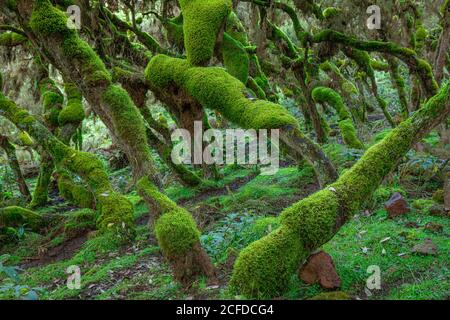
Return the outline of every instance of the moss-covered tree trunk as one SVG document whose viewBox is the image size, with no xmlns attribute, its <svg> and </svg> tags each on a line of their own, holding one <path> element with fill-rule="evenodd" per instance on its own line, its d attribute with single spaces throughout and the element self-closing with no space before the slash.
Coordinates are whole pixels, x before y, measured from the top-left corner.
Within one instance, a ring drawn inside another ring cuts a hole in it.
<svg viewBox="0 0 450 320">
<path fill-rule="evenodd" d="M 388 62 L 389 66 L 389 71 L 392 83 L 397 91 L 400 103 L 401 109 L 401 113 L 404 120 L 409 116 L 409 109 L 410 109 L 406 93 L 405 82 L 400 72 L 400 67 L 398 62 L 396 58 L 388 55 L 383 55 Z"/>
<path fill-rule="evenodd" d="M 28 37 L 47 59 L 62 73 L 64 78 L 75 84 L 92 107 L 94 111 L 102 120 L 108 128 L 114 141 L 116 140 L 132 165 L 134 181 L 139 181 L 138 185 L 139 193 L 143 195 L 151 214 L 157 215 L 164 212 L 160 198 L 165 197 L 157 187 L 148 193 L 147 187 L 161 185 L 151 156 L 144 123 L 141 114 L 126 91 L 121 87 L 113 83 L 112 77 L 99 57 L 89 45 L 81 39 L 76 30 L 67 28 L 67 16 L 51 4 L 50 0 L 19 0 L 8 5 L 13 7 L 20 16 L 18 20 Z M 110 185 L 105 172 L 93 155 L 78 152 L 66 146 L 54 138 L 48 138 L 51 143 L 39 140 L 48 150 L 57 149 L 56 155 L 52 153 L 56 161 L 70 171 L 82 176 L 95 195 L 102 211 L 100 222 L 101 228 L 107 228 L 111 225 L 119 230 L 123 224 L 126 230 L 132 223 L 132 215 L 133 209 L 129 201 L 113 192 Z M 191 241 L 189 246 L 183 246 L 183 252 L 177 252 L 180 256 L 197 255 L 207 257 L 201 248 L 197 248 Z M 30 128 L 40 139 L 48 135 L 39 124 L 33 122 Z M 206 265 L 210 263 L 209 259 L 199 259 L 190 259 L 191 269 L 196 269 L 194 263 L 203 261 L 205 266 L 197 269 L 208 269 Z M 182 267 L 174 273 L 189 272 Z M 166 237 L 173 237 L 177 232 L 169 232 Z M 171 255 L 164 251 L 164 246 L 161 246 L 167 257 Z M 85 167 L 86 161 L 91 164 Z M 139 36 L 146 37 L 141 32 Z M 71 158 L 72 151 L 75 158 Z"/>
<path fill-rule="evenodd" d="M 20 129 L 28 132 L 35 141 L 52 156 L 56 166 L 60 166 L 82 178 L 94 194 L 100 210 L 101 214 L 97 222 L 98 227 L 103 231 L 113 231 L 125 239 L 132 237 L 134 232 L 133 207 L 129 200 L 115 192 L 110 183 L 105 169 L 101 161 L 94 155 L 74 150 L 59 140 L 41 123 L 32 116 L 24 109 L 19 107 L 12 101 L 0 93 L 0 114 L 5 117 L 13 123 Z"/>
<path fill-rule="evenodd" d="M 442 80 L 444 75 L 444 68 L 446 64 L 446 60 L 449 59 L 450 37 L 450 1 L 446 0 L 442 6 L 441 11 L 441 26 L 442 30 L 440 35 L 436 53 L 434 64 L 434 73 L 437 81 L 439 84 Z"/>
<path fill-rule="evenodd" d="M 379 143 L 369 149 L 359 161 L 350 169 L 343 174 L 335 183 L 286 209 L 281 214 L 281 227 L 267 236 L 253 243 L 241 252 L 235 264 L 231 284 L 238 292 L 252 296 L 272 296 L 280 294 L 285 290 L 289 280 L 301 263 L 313 251 L 331 239 L 345 222 L 363 206 L 382 181 L 385 176 L 395 168 L 399 161 L 414 144 L 433 128 L 448 117 L 450 113 L 450 106 L 449 85 L 447 84 L 418 111 L 414 115 L 403 122 Z"/>
<path fill-rule="evenodd" d="M 30 205 L 33 208 L 44 206 L 48 200 L 49 188 L 53 171 L 54 171 L 54 164 L 52 156 L 46 151 L 42 150 L 40 153 L 40 163 L 39 174 L 38 178 L 33 194 L 32 201 Z"/>
<path fill-rule="evenodd" d="M 20 165 L 18 161 L 16 153 L 16 149 L 13 144 L 9 141 L 7 137 L 0 135 L 0 146 L 5 152 L 8 158 L 8 161 L 14 175 L 19 188 L 20 192 L 27 201 L 31 201 L 31 195 L 24 177 L 21 170 Z"/>
<path fill-rule="evenodd" d="M 63 74 L 64 78 L 76 85 L 86 99 L 108 128 L 115 141 L 117 141 L 131 163 L 136 182 L 141 176 L 150 176 L 152 180 L 158 183 L 146 137 L 144 124 L 138 110 L 125 90 L 112 82 L 112 77 L 101 60 L 91 47 L 79 37 L 76 30 L 67 28 L 67 18 L 64 13 L 56 8 L 47 0 L 26 1 L 20 0 L 17 4 L 18 12 L 21 17 L 20 21 L 24 30 L 33 43 L 41 52 L 43 56 L 47 59 Z"/>
<path fill-rule="evenodd" d="M 146 77 L 152 90 L 160 100 L 181 110 L 186 103 L 198 104 L 205 108 L 210 108 L 221 113 L 223 117 L 245 129 L 280 129 L 280 138 L 286 147 L 288 153 L 297 160 L 300 155 L 305 158 L 314 168 L 321 186 L 335 181 L 337 177 L 334 167 L 318 145 L 313 142 L 300 131 L 297 120 L 282 106 L 267 101 L 249 98 L 247 89 L 244 84 L 220 68 L 192 67 L 187 60 L 173 58 L 163 55 L 157 55 L 150 62 L 146 70 Z"/>
</svg>

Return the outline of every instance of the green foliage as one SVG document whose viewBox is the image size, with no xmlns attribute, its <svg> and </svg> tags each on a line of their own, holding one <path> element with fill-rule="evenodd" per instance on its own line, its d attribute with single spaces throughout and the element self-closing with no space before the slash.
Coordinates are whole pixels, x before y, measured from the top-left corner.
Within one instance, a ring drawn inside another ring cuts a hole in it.
<svg viewBox="0 0 450 320">
<path fill-rule="evenodd" d="M 202 246 L 215 263 L 224 263 L 228 259 L 230 252 L 234 252 L 236 250 L 240 250 L 255 241 L 266 235 L 277 228 L 279 225 L 278 219 L 274 217 L 259 217 L 254 215 L 246 214 L 231 213 L 214 225 L 214 228 L 200 237 Z"/>
<path fill-rule="evenodd" d="M 0 255 L 0 300 L 11 300 L 15 299 L 28 300 L 37 300 L 39 296 L 38 294 L 44 290 L 40 287 L 32 288 L 26 285 L 19 285 L 21 279 L 18 272 L 20 268 L 12 266 L 6 266 L 4 265 L 10 257 L 9 255 Z"/>
<path fill-rule="evenodd" d="M 381 210 L 369 217 L 360 217 L 344 226 L 332 240 L 324 246 L 324 250 L 331 255 L 342 281 L 342 290 L 351 294 L 359 295 L 368 275 L 367 268 L 371 265 L 379 265 L 381 271 L 383 291 L 373 290 L 371 299 L 442 299 L 449 289 L 443 280 L 446 276 L 446 256 L 443 252 L 448 251 L 448 243 L 442 235 L 432 233 L 423 228 L 428 222 L 432 222 L 446 225 L 445 229 L 448 230 L 448 223 L 444 223 L 445 218 L 424 216 L 419 213 L 410 213 L 398 220 L 387 219 L 386 210 Z M 437 245 L 439 254 L 437 257 L 415 255 L 411 253 L 412 247 L 425 239 L 429 238 Z M 419 225 L 419 229 L 412 229 L 405 226 L 409 223 L 415 223 Z M 436 288 L 431 288 L 431 282 Z M 362 249 L 367 247 L 367 252 Z"/>
<path fill-rule="evenodd" d="M 247 212 L 267 214 L 277 214 L 281 208 L 284 202 L 292 201 L 296 198 L 303 188 L 314 181 L 314 172 L 311 166 L 306 166 L 302 168 L 280 168 L 276 174 L 269 176 L 265 176 L 259 175 L 251 181 L 234 192 L 218 197 L 213 197 L 207 201 L 212 205 L 219 205 L 222 212 L 235 212 L 238 210 L 246 210 Z"/>
<path fill-rule="evenodd" d="M 379 143 L 369 149 L 359 161 L 350 169 L 343 173 L 335 183 L 286 209 L 281 214 L 281 227 L 274 232 L 252 244 L 241 252 L 237 260 L 233 273 L 231 283 L 234 288 L 247 295 L 256 296 L 276 295 L 281 293 L 286 287 L 298 264 L 313 250 L 332 238 L 338 226 L 359 210 L 377 188 L 383 179 L 396 165 L 399 159 L 410 149 L 416 134 L 424 129 L 417 122 L 423 124 L 424 119 L 431 119 L 441 110 L 445 110 L 449 98 L 448 93 L 448 86 L 444 86 L 439 94 L 432 99 L 412 117 L 402 123 Z M 292 248 L 292 251 L 286 252 L 286 248 Z"/>
</svg>

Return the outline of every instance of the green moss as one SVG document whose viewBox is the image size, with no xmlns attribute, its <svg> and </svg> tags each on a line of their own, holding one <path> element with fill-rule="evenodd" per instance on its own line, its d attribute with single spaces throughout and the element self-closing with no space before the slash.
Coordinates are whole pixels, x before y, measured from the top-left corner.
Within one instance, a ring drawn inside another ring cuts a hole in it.
<svg viewBox="0 0 450 320">
<path fill-rule="evenodd" d="M 65 124 L 70 123 L 79 124 L 84 120 L 85 116 L 82 101 L 82 96 L 75 84 L 69 83 L 65 83 L 65 90 L 67 97 L 67 104 L 62 110 L 59 115 L 58 120 L 60 126 L 64 126 Z"/>
<path fill-rule="evenodd" d="M 151 60 L 146 70 L 146 78 L 152 87 L 161 90 L 165 90 L 169 85 L 174 84 L 184 89 L 204 107 L 213 109 L 218 111 L 224 115 L 224 117 L 243 128 L 265 129 L 280 128 L 286 126 L 299 127 L 296 119 L 284 108 L 277 104 L 251 98 L 244 84 L 229 74 L 224 69 L 218 68 L 214 68 L 190 67 L 185 60 L 172 58 L 162 55 L 158 55 Z"/>
<path fill-rule="evenodd" d="M 364 149 L 364 146 L 357 136 L 357 133 L 352 120 L 351 115 L 344 103 L 342 97 L 335 91 L 329 88 L 323 87 L 316 87 L 312 92 L 312 97 L 315 102 L 322 103 L 326 103 L 334 107 L 338 114 L 340 120 L 339 123 L 339 127 L 344 141 L 349 147 L 357 149 Z"/>
<path fill-rule="evenodd" d="M 20 227 L 24 225 L 29 228 L 35 231 L 39 229 L 42 225 L 43 221 L 42 217 L 38 214 L 32 211 L 16 206 L 0 208 L 0 228 L 13 227 Z"/>
<path fill-rule="evenodd" d="M 79 37 L 76 30 L 67 28 L 67 18 L 65 14 L 53 6 L 49 0 L 39 0 L 35 2 L 34 9 L 29 24 L 34 33 L 45 39 L 50 37 L 59 41 L 63 52 L 67 57 L 71 59 L 74 68 L 85 77 L 86 83 L 94 85 L 100 83 L 111 83 L 111 77 L 100 58 L 95 53 L 91 46 L 90 46 Z"/>
<path fill-rule="evenodd" d="M 44 151 L 41 155 L 41 160 L 40 164 L 38 180 L 35 187 L 30 205 L 31 208 L 35 208 L 43 206 L 47 204 L 48 196 L 48 191 L 51 180 L 52 175 L 54 168 L 54 164 L 52 158 Z"/>
<path fill-rule="evenodd" d="M 360 67 L 364 69 L 368 76 L 372 77 L 373 73 L 373 69 L 371 65 L 371 60 L 366 51 L 376 51 L 391 54 L 402 60 L 408 65 L 411 70 L 419 75 L 427 92 L 427 97 L 431 98 L 433 95 L 437 94 L 439 87 L 435 80 L 429 64 L 419 58 L 414 50 L 407 48 L 403 48 L 392 42 L 372 41 L 364 41 L 333 30 L 328 29 L 320 32 L 312 38 L 312 42 L 318 43 L 325 42 L 340 43 L 352 48 L 351 50 L 347 50 L 346 54 L 357 62 Z"/>
<path fill-rule="evenodd" d="M 188 251 L 192 250 L 193 246 L 199 242 L 200 233 L 197 228 L 196 223 L 188 211 L 178 206 L 164 194 L 160 192 L 156 186 L 147 178 L 142 178 L 137 182 L 138 193 L 146 200 L 151 200 L 160 210 L 159 214 L 162 214 L 157 220 L 155 224 L 155 233 L 164 255 L 170 259 L 184 256 Z M 157 217 L 158 214 L 154 213 Z"/>
<path fill-rule="evenodd" d="M 191 215 L 186 211 L 180 208 L 178 209 L 164 213 L 157 221 L 155 225 L 155 233 L 162 250 L 167 256 L 171 257 L 182 256 L 187 252 L 191 250 L 195 243 L 199 242 L 200 233 Z"/>
<path fill-rule="evenodd" d="M 316 87 L 311 94 L 315 102 L 320 103 L 326 103 L 333 107 L 337 112 L 340 119 L 343 120 L 351 118 L 351 114 L 345 106 L 342 98 L 337 92 L 332 89 L 324 87 Z"/>
<path fill-rule="evenodd" d="M 218 34 L 225 21 L 232 9 L 231 1 L 227 0 L 212 0 L 208 1 L 198 0 L 180 0 L 181 9 L 183 16 L 185 45 L 187 53 L 187 57 L 190 64 L 195 65 L 203 65 L 207 64 L 213 55 Z"/>
<path fill-rule="evenodd" d="M 65 172 L 60 171 L 58 174 L 58 187 L 60 195 L 67 201 L 77 205 L 82 208 L 94 208 L 95 202 L 93 194 L 84 186 L 78 183 L 74 182 L 70 175 Z"/>
<path fill-rule="evenodd" d="M 232 37 L 234 39 L 239 42 L 244 46 L 248 46 L 249 44 L 247 33 L 242 23 L 238 17 L 234 12 L 231 12 L 228 16 L 226 23 L 226 33 Z"/>
<path fill-rule="evenodd" d="M 23 44 L 27 41 L 27 38 L 23 35 L 12 32 L 7 32 L 3 33 L 0 33 L 0 46 L 4 46 L 11 47 Z"/>
<path fill-rule="evenodd" d="M 381 71 L 385 71 L 389 70 L 389 65 L 383 62 L 378 60 L 372 59 L 370 62 L 371 67 L 375 70 Z"/>
<path fill-rule="evenodd" d="M 421 25 L 416 29 L 415 36 L 417 41 L 420 42 L 424 41 L 428 36 L 428 33 L 426 29 Z"/>
<path fill-rule="evenodd" d="M 357 95 L 359 92 L 355 85 L 351 82 L 347 80 L 341 83 L 341 87 L 343 91 L 344 92 L 349 95 Z"/>
<path fill-rule="evenodd" d="M 88 209 L 82 209 L 68 213 L 68 218 L 64 224 L 64 232 L 66 238 L 70 238 L 76 236 L 89 230 L 95 230 L 96 226 L 95 222 L 96 220 L 96 214 L 94 210 Z"/>
<path fill-rule="evenodd" d="M 128 241 L 135 236 L 133 212 L 134 210 L 132 203 L 125 197 L 111 190 L 97 195 L 98 207 L 100 210 L 100 215 L 96 222 L 98 228 L 104 232 L 110 231 L 114 234 L 119 235 L 123 240 Z"/>
<path fill-rule="evenodd" d="M 119 136 L 129 141 L 134 140 L 134 145 L 141 149 L 137 150 L 137 151 L 144 155 L 147 154 L 150 158 L 150 152 L 148 146 L 144 123 L 141 115 L 128 94 L 122 87 L 115 85 L 110 85 L 105 91 L 102 97 L 102 100 L 109 105 L 114 126 L 116 129 Z"/>
<path fill-rule="evenodd" d="M 357 149 L 364 149 L 364 146 L 357 136 L 357 133 L 351 118 L 340 121 L 338 124 L 345 144 L 352 148 Z"/>
<path fill-rule="evenodd" d="M 373 77 L 374 75 L 374 71 L 372 65 L 372 61 L 373 61 L 368 53 L 368 52 L 356 49 L 352 49 L 351 52 L 350 57 L 355 60 L 355 61 L 358 65 L 369 77 Z"/>
<path fill-rule="evenodd" d="M 115 231 L 115 234 L 124 240 L 129 240 L 134 234 L 133 206 L 126 198 L 114 191 L 111 185 L 107 174 L 102 162 L 94 154 L 77 151 L 66 145 L 56 138 L 52 133 L 25 110 L 16 106 L 11 100 L 7 99 L 4 95 L 0 94 L 0 109 L 4 115 L 18 127 L 29 132 L 36 141 L 50 154 L 57 165 L 76 175 L 80 176 L 95 196 L 97 202 L 97 206 L 100 210 L 100 216 L 97 222 L 97 226 L 103 231 Z"/>
<path fill-rule="evenodd" d="M 426 60 L 422 59 L 418 59 L 417 71 L 421 76 L 422 74 L 422 78 L 425 78 L 431 81 L 431 85 L 434 91 L 436 91 L 439 89 L 439 85 L 437 83 L 434 78 L 433 71 L 431 66 Z"/>
<path fill-rule="evenodd" d="M 445 194 L 443 189 L 438 189 L 433 195 L 433 200 L 438 203 L 444 204 L 445 196 Z"/>
<path fill-rule="evenodd" d="M 42 80 L 39 84 L 40 93 L 45 113 L 44 116 L 46 123 L 53 127 L 58 127 L 58 118 L 64 101 L 64 97 L 54 81 L 48 78 Z"/>
<path fill-rule="evenodd" d="M 298 263 L 304 253 L 301 245 L 301 241 L 296 231 L 286 226 L 282 226 L 267 236 L 251 244 L 240 252 L 233 269 L 233 274 L 229 284 L 234 291 L 249 296 L 260 298 L 271 297 L 281 293 L 285 290 L 294 270 L 298 267 Z M 277 278 L 272 276 L 277 274 Z"/>
<path fill-rule="evenodd" d="M 58 35 L 63 36 L 70 33 L 70 29 L 67 28 L 67 16 L 62 12 L 58 10 L 51 5 L 50 1 L 46 0 L 36 0 L 35 3 L 35 9 L 33 10 L 33 14 L 30 20 L 30 25 L 32 29 L 36 32 L 41 34 L 44 36 L 49 36 Z"/>
<path fill-rule="evenodd" d="M 331 19 L 337 16 L 343 11 L 338 8 L 332 7 L 328 7 L 323 10 L 323 15 L 325 19 Z"/>
<path fill-rule="evenodd" d="M 164 27 L 166 28 L 167 34 L 167 39 L 170 43 L 178 48 L 178 49 L 182 50 L 184 47 L 184 38 L 183 23 L 183 19 L 182 15 L 178 15 L 180 16 L 170 19 L 163 21 Z"/>
<path fill-rule="evenodd" d="M 407 194 L 405 190 L 399 187 L 393 187 L 387 186 L 385 187 L 379 187 L 373 194 L 372 198 L 376 206 L 377 205 L 381 205 L 388 201 L 393 194 L 397 192 L 401 194 L 406 198 Z"/>
<path fill-rule="evenodd" d="M 26 131 L 21 131 L 18 136 L 21 142 L 24 146 L 31 146 L 33 145 L 33 141 L 32 139 Z"/>
<path fill-rule="evenodd" d="M 222 46 L 221 48 L 222 52 L 224 66 L 231 75 L 238 79 L 244 84 L 246 84 L 248 79 L 249 73 L 249 58 L 247 53 L 245 49 L 241 43 L 232 38 L 229 34 L 225 33 L 224 36 Z"/>
<path fill-rule="evenodd" d="M 385 99 L 384 100 L 381 96 L 377 95 L 376 98 L 377 102 L 385 117 L 389 124 L 393 127 L 395 127 L 395 123 L 393 119 L 388 110 L 388 105 Z"/>
<path fill-rule="evenodd" d="M 428 214 L 429 213 L 429 209 L 435 205 L 436 204 L 433 200 L 425 199 L 415 199 L 412 204 L 412 208 L 413 208 L 419 211 L 424 214 Z"/>
<path fill-rule="evenodd" d="M 169 198 L 164 194 L 147 178 L 143 178 L 138 181 L 137 186 L 138 193 L 144 198 L 149 198 L 157 204 L 161 211 L 163 213 L 171 211 L 175 211 L 180 208 Z"/>
<path fill-rule="evenodd" d="M 330 240 L 343 224 L 362 207 L 379 185 L 385 176 L 395 167 L 399 160 L 411 147 L 417 135 L 423 132 L 424 128 L 444 111 L 449 112 L 448 105 L 449 97 L 447 84 L 441 90 L 439 94 L 431 99 L 409 119 L 403 122 L 379 143 L 367 150 L 363 157 L 351 168 L 341 175 L 337 181 L 326 188 L 284 210 L 281 214 L 281 227 L 274 232 L 252 244 L 241 252 L 234 267 L 231 283 L 234 289 L 246 295 L 257 296 L 275 296 L 281 293 L 285 289 L 290 278 L 302 260 L 311 252 Z"/>
</svg>

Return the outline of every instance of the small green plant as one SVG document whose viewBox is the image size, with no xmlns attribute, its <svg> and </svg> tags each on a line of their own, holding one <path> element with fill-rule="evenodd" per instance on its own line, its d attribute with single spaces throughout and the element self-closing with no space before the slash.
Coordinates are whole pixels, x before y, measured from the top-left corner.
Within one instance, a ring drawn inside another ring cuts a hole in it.
<svg viewBox="0 0 450 320">
<path fill-rule="evenodd" d="M 2 255 L 0 258 L 0 299 L 13 299 L 34 300 L 38 300 L 39 296 L 38 292 L 39 293 L 43 291 L 43 289 L 39 287 L 34 288 L 28 287 L 30 286 L 20 284 L 21 280 L 19 274 L 20 268 L 13 266 L 5 266 L 4 264 L 9 260 L 10 256 L 8 255 Z"/>
</svg>

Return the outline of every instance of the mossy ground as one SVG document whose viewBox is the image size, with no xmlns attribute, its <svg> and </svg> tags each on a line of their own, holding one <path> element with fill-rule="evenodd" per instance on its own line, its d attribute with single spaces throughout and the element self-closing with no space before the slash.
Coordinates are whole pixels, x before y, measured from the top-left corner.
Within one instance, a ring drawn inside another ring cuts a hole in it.
<svg viewBox="0 0 450 320">
<path fill-rule="evenodd" d="M 223 284 L 219 289 L 211 289 L 200 281 L 190 290 L 184 290 L 173 280 L 169 267 L 164 261 L 153 235 L 142 218 L 147 216 L 147 210 L 138 197 L 132 194 L 128 197 L 135 207 L 135 220 L 141 224 L 137 229 L 137 241 L 131 246 L 124 246 L 108 234 L 97 236 L 91 232 L 84 244 L 71 253 L 72 257 L 26 269 L 21 275 L 22 283 L 32 287 L 41 287 L 45 289 L 40 295 L 40 299 L 76 299 L 80 298 L 99 299 L 123 298 L 130 299 L 170 299 L 191 297 L 204 298 L 241 298 L 231 294 L 226 286 L 231 270 L 230 262 L 239 250 L 278 227 L 278 219 L 256 208 L 256 203 L 270 199 L 286 198 L 290 200 L 272 202 L 270 206 L 279 210 L 295 201 L 296 186 L 311 179 L 307 173 L 309 168 L 298 169 L 293 167 L 284 168 L 274 177 L 257 177 L 230 194 L 214 196 L 190 205 L 194 207 L 207 203 L 221 203 L 216 211 L 217 221 L 204 228 L 201 242 L 221 271 Z M 342 290 L 352 298 L 373 299 L 446 299 L 450 289 L 448 283 L 448 236 L 450 229 L 448 218 L 429 215 L 420 203 L 428 204 L 433 200 L 421 201 L 413 206 L 411 201 L 412 212 L 394 220 L 388 219 L 385 210 L 379 207 L 388 193 L 398 191 L 399 187 L 384 187 L 379 189 L 375 200 L 377 208 L 368 216 L 358 213 L 323 249 L 332 256 L 342 281 Z M 49 237 L 27 232 L 25 237 L 13 246 L 3 247 L 2 252 L 11 254 L 10 262 L 15 265 L 27 264 L 28 258 L 39 256 L 39 248 L 45 244 L 48 250 L 65 242 L 64 236 Z M 311 298 L 324 291 L 319 287 L 304 284 L 294 275 L 283 297 L 290 299 L 304 299 Z M 381 268 L 382 290 L 372 290 L 369 298 L 364 288 L 368 275 L 367 268 L 372 265 L 377 265 Z M 430 238 L 438 247 L 438 256 L 420 256 L 411 253 L 411 248 L 425 238 Z M 72 265 L 80 266 L 82 273 L 82 289 L 69 291 L 65 284 L 67 278 L 66 269 Z M 64 222 L 57 223 L 54 227 L 79 221 L 81 226 L 88 224 L 84 219 L 73 218 L 73 211 L 64 213 Z M 429 221 L 444 226 L 443 233 L 434 233 L 423 228 Z M 45 209 L 42 214 L 51 215 L 61 211 L 65 207 L 61 205 Z"/>
<path fill-rule="evenodd" d="M 50 204 L 37 212 L 52 221 L 47 234 L 39 235 L 27 230 L 22 237 L 1 248 L 1 253 L 10 255 L 7 264 L 23 267 L 19 283 L 30 288 L 44 288 L 38 292 L 40 299 L 241 299 L 247 297 L 235 295 L 228 286 L 234 262 L 240 250 L 279 227 L 278 213 L 318 189 L 311 167 L 305 165 L 295 166 L 283 161 L 280 170 L 274 176 L 260 176 L 256 167 L 227 166 L 221 170 L 222 179 L 197 188 L 186 188 L 175 182 L 168 183 L 166 190 L 169 197 L 190 211 L 202 232 L 201 243 L 219 271 L 220 287 L 209 287 L 204 279 L 198 280 L 191 289 L 183 289 L 174 279 L 157 243 L 155 236 L 148 226 L 148 211 L 145 204 L 133 189 L 126 196 L 133 205 L 136 228 L 136 240 L 127 246 L 109 233 L 100 234 L 95 231 L 95 222 L 98 212 L 77 208 L 52 194 Z M 447 299 L 450 291 L 448 263 L 450 225 L 448 217 L 431 215 L 428 209 L 436 203 L 431 194 L 441 187 L 439 182 L 431 181 L 425 172 L 439 165 L 439 160 L 423 153 L 409 152 L 399 170 L 390 175 L 376 192 L 365 210 L 358 212 L 323 249 L 332 256 L 342 283 L 341 290 L 352 299 Z M 342 174 L 361 157 L 362 152 L 332 141 L 323 148 Z M 293 275 L 281 298 L 292 299 L 309 299 L 326 292 L 317 285 L 307 285 Z M 412 212 L 395 219 L 388 219 L 383 205 L 394 192 L 400 192 L 407 200 Z M 117 191 L 125 192 L 130 181 L 130 168 L 109 172 L 110 180 Z M 374 265 L 379 266 L 381 271 L 381 290 L 366 291 L 367 268 Z M 412 248 L 428 237 L 438 248 L 437 256 L 425 256 L 412 253 Z M 67 289 L 67 267 L 77 265 L 81 270 L 81 290 Z M 424 139 L 424 145 L 436 146 L 438 138 L 434 132 Z M 442 232 L 429 231 L 425 226 L 429 223 L 442 225 Z M 387 132 L 383 132 L 366 142 L 370 146 Z M 32 179 L 28 182 L 32 189 L 36 181 Z M 5 279 L 1 275 L 0 285 Z M 1 298 L 9 298 L 5 293 Z"/>
</svg>

